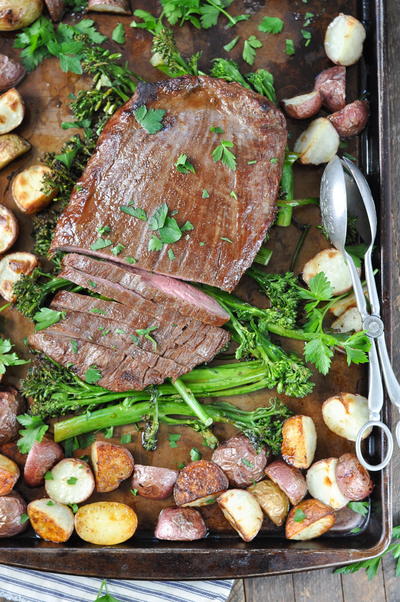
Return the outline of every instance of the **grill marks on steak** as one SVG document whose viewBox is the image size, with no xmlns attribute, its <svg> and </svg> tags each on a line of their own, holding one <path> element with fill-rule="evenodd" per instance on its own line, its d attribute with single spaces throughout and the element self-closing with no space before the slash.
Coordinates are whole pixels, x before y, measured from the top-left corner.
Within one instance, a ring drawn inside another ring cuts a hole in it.
<svg viewBox="0 0 400 602">
<path fill-rule="evenodd" d="M 231 292 L 254 259 L 274 215 L 274 204 L 277 195 L 286 140 L 285 121 L 280 111 L 263 97 L 245 89 L 237 84 L 206 77 L 187 76 L 153 84 L 140 84 L 136 93 L 109 121 L 100 137 L 96 150 L 58 223 L 52 246 L 53 250 L 75 251 L 123 262 L 126 256 L 136 257 L 138 268 L 183 279 L 207 283 Z M 148 243 L 153 233 L 145 222 L 121 212 L 120 207 L 130 203 L 145 210 L 149 217 L 164 202 L 177 213 L 175 217 L 180 225 L 189 220 L 195 228 L 177 242 L 159 252 L 148 251 Z M 165 109 L 164 129 L 150 136 L 136 121 L 134 111 L 144 104 L 150 109 Z M 233 151 L 237 157 L 237 170 L 233 172 L 220 162 L 214 164 L 211 152 L 223 139 L 234 142 Z M 106 224 L 111 227 L 107 237 L 115 244 L 124 244 L 124 250 L 115 258 L 110 247 L 99 250 L 90 249 L 99 236 L 97 229 Z M 181 174 L 174 166 L 176 159 L 185 152 L 195 167 L 197 173 Z M 225 132 L 221 135 L 210 132 L 211 125 L 221 127 Z M 169 248 L 173 248 L 175 258 L 172 262 L 167 254 Z M 202 198 L 203 188 L 209 192 L 209 198 Z M 232 190 L 238 198 L 230 196 Z"/>
</svg>

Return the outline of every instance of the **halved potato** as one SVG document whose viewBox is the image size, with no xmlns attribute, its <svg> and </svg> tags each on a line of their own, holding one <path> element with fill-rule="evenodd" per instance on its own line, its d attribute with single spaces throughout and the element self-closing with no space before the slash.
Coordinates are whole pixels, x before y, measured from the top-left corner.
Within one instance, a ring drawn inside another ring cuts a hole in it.
<svg viewBox="0 0 400 602">
<path fill-rule="evenodd" d="M 43 8 L 43 4 L 42 0 L 0 0 L 0 31 L 12 31 L 24 28 L 34 22 L 40 15 Z"/>
<path fill-rule="evenodd" d="M 340 333 L 357 332 L 362 330 L 362 320 L 361 315 L 357 307 L 353 307 L 347 310 L 334 321 L 331 325 L 332 329 Z"/>
<path fill-rule="evenodd" d="M 329 530 L 335 523 L 335 512 L 328 506 L 315 499 L 307 499 L 291 509 L 285 527 L 285 534 L 288 539 L 295 540 L 309 540 L 320 536 Z"/>
<path fill-rule="evenodd" d="M 130 15 L 131 12 L 128 0 L 88 0 L 88 10 L 98 12 L 105 12 Z"/>
<path fill-rule="evenodd" d="M 329 25 L 326 31 L 324 45 L 325 51 L 329 59 L 335 64 L 347 66 L 355 64 L 360 58 L 362 54 L 364 41 L 366 37 L 366 32 L 364 26 L 353 16 L 340 13 Z"/>
<path fill-rule="evenodd" d="M 338 150 L 340 141 L 337 131 L 327 118 L 321 117 L 312 122 L 304 132 L 299 137 L 296 141 L 294 147 L 294 152 L 300 154 L 299 159 L 300 163 L 318 165 L 329 162 L 334 157 Z"/>
<path fill-rule="evenodd" d="M 365 100 L 357 100 L 347 105 L 342 109 L 328 116 L 329 120 L 335 128 L 341 137 L 349 137 L 357 135 L 365 128 L 369 117 L 369 103 Z"/>
<path fill-rule="evenodd" d="M 350 271 L 346 262 L 343 254 L 339 251 L 333 248 L 323 250 L 318 253 L 304 265 L 302 276 L 307 285 L 312 278 L 322 271 L 331 283 L 333 295 L 340 295 L 351 289 L 352 285 Z"/>
<path fill-rule="evenodd" d="M 131 476 L 134 466 L 134 460 L 129 450 L 119 445 L 112 444 L 104 441 L 95 441 L 91 447 L 91 459 L 96 481 L 96 490 L 99 492 L 109 492 L 117 489 L 121 482 Z"/>
<path fill-rule="evenodd" d="M 19 136 L 15 134 L 6 134 L 1 136 L 0 137 L 0 169 L 4 168 L 4 167 L 17 158 L 22 155 L 29 151 L 31 147 L 30 143 L 23 139 Z"/>
<path fill-rule="evenodd" d="M 46 207 L 55 196 L 56 190 L 49 193 L 44 193 L 45 179 L 52 174 L 50 167 L 42 165 L 32 165 L 15 176 L 12 186 L 12 194 L 17 207 L 23 212 L 29 214 L 37 213 Z"/>
<path fill-rule="evenodd" d="M 15 283 L 25 275 L 29 275 L 38 265 L 38 260 L 36 256 L 27 252 L 17 252 L 7 255 L 0 260 L 0 294 L 6 301 L 13 302 L 16 300 L 13 290 Z"/>
<path fill-rule="evenodd" d="M 284 491 L 293 505 L 297 504 L 305 497 L 307 490 L 306 480 L 300 470 L 287 464 L 282 460 L 275 460 L 265 468 L 265 474 Z"/>
<path fill-rule="evenodd" d="M 257 500 L 252 494 L 245 490 L 241 489 L 232 489 L 225 492 L 217 498 L 218 504 L 227 520 L 230 524 L 238 533 L 243 540 L 247 542 L 251 541 L 257 535 L 261 528 L 263 520 L 263 512 Z"/>
<path fill-rule="evenodd" d="M 78 504 L 86 500 L 93 493 L 94 487 L 94 478 L 92 472 L 86 462 L 73 458 L 67 458 L 62 460 L 51 469 L 45 476 L 45 488 L 47 495 L 55 501 L 64 504 Z"/>
<path fill-rule="evenodd" d="M 62 543 L 67 541 L 73 533 L 74 527 L 74 514 L 68 506 L 53 501 L 48 498 L 42 498 L 30 502 L 27 507 L 27 512 L 32 526 L 36 533 L 44 540 L 56 543 Z"/>
<path fill-rule="evenodd" d="M 315 453 L 317 441 L 317 434 L 313 420 L 309 416 L 299 415 L 295 415 L 285 420 L 282 431 L 282 437 L 281 454 L 285 462 L 297 468 L 308 468 L 312 463 Z"/>
<path fill-rule="evenodd" d="M 75 528 L 78 534 L 84 541 L 99 545 L 113 545 L 121 543 L 132 537 L 136 530 L 138 522 L 136 512 L 126 504 L 115 502 L 104 502 L 97 502 L 80 507 L 75 516 Z"/>
<path fill-rule="evenodd" d="M 24 479 L 28 486 L 33 487 L 40 487 L 44 482 L 44 476 L 54 465 L 64 457 L 64 452 L 62 446 L 50 439 L 44 438 L 41 442 L 35 441 L 28 454 L 24 468 Z"/>
<path fill-rule="evenodd" d="M 346 67 L 342 66 L 334 66 L 323 71 L 315 78 L 315 89 L 319 91 L 321 95 L 323 103 L 329 111 L 333 112 L 338 111 L 344 108 L 346 104 Z"/>
<path fill-rule="evenodd" d="M 177 506 L 198 506 L 207 505 L 215 502 L 218 496 L 229 487 L 229 482 L 227 477 L 218 465 L 213 462 L 205 460 L 200 460 L 189 464 L 182 469 L 179 473 L 173 491 L 175 502 Z"/>
<path fill-rule="evenodd" d="M 23 78 L 26 74 L 26 71 L 22 64 L 6 55 L 0 53 L 0 91 L 4 91 L 8 89 L 16 86 Z"/>
<path fill-rule="evenodd" d="M 52 21 L 57 22 L 61 20 L 64 14 L 65 10 L 65 4 L 64 0 L 44 0 Z"/>
<path fill-rule="evenodd" d="M 25 112 L 25 108 L 23 100 L 20 94 L 15 88 L 11 88 L 0 96 L 0 135 L 6 134 L 18 127 L 22 123 Z"/>
<path fill-rule="evenodd" d="M 12 490 L 20 475 L 20 471 L 18 465 L 11 459 L 4 455 L 0 454 L 0 497 L 9 494 Z"/>
<path fill-rule="evenodd" d="M 19 229 L 18 223 L 12 211 L 3 205 L 0 204 L 0 254 L 4 253 L 12 247 L 16 240 L 18 235 Z"/>
<path fill-rule="evenodd" d="M 322 98 L 318 90 L 315 90 L 309 93 L 282 100 L 282 104 L 286 113 L 291 117 L 297 119 L 307 119 L 317 114 L 321 108 L 322 104 Z"/>
<path fill-rule="evenodd" d="M 325 400 L 322 406 L 322 413 L 323 419 L 328 428 L 335 433 L 340 436 L 351 441 L 356 441 L 357 435 L 362 426 L 369 420 L 368 400 L 361 395 L 348 393 L 340 393 Z M 363 440 L 371 434 L 372 428 L 366 431 L 363 435 Z"/>
<path fill-rule="evenodd" d="M 285 493 L 280 489 L 278 485 L 269 479 L 265 479 L 248 487 L 248 491 L 256 498 L 263 511 L 276 526 L 281 526 L 285 520 L 290 508 L 289 500 Z"/>
<path fill-rule="evenodd" d="M 0 538 L 7 537 L 11 537 L 27 529 L 28 523 L 21 520 L 24 513 L 26 513 L 26 503 L 18 492 L 13 491 L 9 494 L 4 496 L 0 496 Z"/>
<path fill-rule="evenodd" d="M 373 489 L 374 485 L 372 480 L 368 472 L 361 464 L 355 455 L 350 453 L 346 453 L 339 458 L 336 467 L 336 478 L 338 486 L 344 496 L 353 501 L 359 501 L 364 499 L 369 496 Z"/>
<path fill-rule="evenodd" d="M 161 540 L 176 541 L 192 541 L 204 538 L 207 533 L 207 528 L 199 511 L 193 508 L 188 508 L 184 507 L 176 508 L 169 507 L 161 510 L 155 530 L 155 537 Z"/>
<path fill-rule="evenodd" d="M 317 499 L 331 507 L 335 510 L 339 510 L 347 505 L 350 500 L 344 496 L 338 486 L 336 478 L 336 467 L 338 462 L 338 458 L 327 458 L 314 463 L 307 472 L 306 479 L 309 492 L 311 496 Z"/>
</svg>

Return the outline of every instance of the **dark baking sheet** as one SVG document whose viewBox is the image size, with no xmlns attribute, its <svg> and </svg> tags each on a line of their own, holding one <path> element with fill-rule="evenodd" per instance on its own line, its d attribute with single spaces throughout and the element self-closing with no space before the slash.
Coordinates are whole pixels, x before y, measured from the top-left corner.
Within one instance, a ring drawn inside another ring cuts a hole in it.
<svg viewBox="0 0 400 602">
<path fill-rule="evenodd" d="M 118 546 L 103 548 L 84 543 L 76 537 L 63 546 L 39 540 L 31 531 L 10 540 L 0 540 L 0 562 L 47 570 L 104 577 L 172 579 L 239 577 L 296 571 L 363 559 L 381 553 L 389 542 L 391 521 L 389 470 L 376 474 L 371 513 L 358 536 L 349 534 L 360 516 L 346 512 L 326 537 L 307 542 L 289 542 L 266 521 L 261 534 L 251 543 L 245 544 L 230 530 L 216 506 L 203 509 L 212 532 L 204 541 L 185 544 L 158 541 L 152 538 L 152 528 L 160 508 L 171 503 L 150 502 L 130 496 L 128 483 L 116 492 L 99 498 L 123 501 L 133 506 L 138 513 L 140 529 L 132 540 Z M 285 24 L 284 33 L 279 36 L 258 35 L 265 45 L 258 52 L 254 68 L 266 67 L 274 73 L 279 98 L 286 97 L 312 89 L 314 76 L 330 64 L 323 51 L 323 33 L 330 20 L 340 12 L 358 15 L 368 29 L 365 57 L 360 65 L 349 69 L 348 97 L 354 99 L 366 89 L 370 93 L 371 119 L 367 132 L 345 150 L 360 157 L 360 165 L 368 174 L 376 199 L 380 203 L 381 229 L 386 225 L 381 248 L 384 317 L 390 334 L 390 292 L 384 285 L 390 278 L 391 245 L 389 220 L 391 200 L 382 196 L 380 174 L 385 175 L 385 123 L 382 98 L 384 86 L 383 53 L 383 8 L 380 2 L 359 4 L 345 0 L 332 4 L 319 0 L 306 3 L 272 0 L 268 2 L 237 0 L 232 12 L 254 12 L 252 20 L 241 24 L 234 30 L 221 27 L 204 32 L 186 26 L 177 34 L 178 44 L 184 55 L 202 49 L 202 63 L 206 71 L 212 56 L 228 56 L 221 48 L 236 35 L 246 38 L 253 32 L 264 15 L 283 17 Z M 28 114 L 19 132 L 33 144 L 33 151 L 0 172 L 0 193 L 5 204 L 13 207 L 9 187 L 12 175 L 38 159 L 45 151 L 58 150 L 63 139 L 72 135 L 60 129 L 61 122 L 68 119 L 68 95 L 86 85 L 80 77 L 61 73 L 56 62 L 50 59 L 26 79 L 19 88 L 27 104 Z M 295 411 L 311 415 L 317 423 L 318 437 L 317 458 L 339 455 L 352 449 L 352 445 L 330 432 L 321 421 L 320 404 L 326 397 L 340 390 L 365 393 L 366 371 L 357 367 L 347 368 L 344 359 L 338 356 L 328 378 L 317 376 L 317 385 L 312 395 L 302 400 L 285 399 Z M 144 451 L 138 441 L 131 445 L 136 461 L 175 468 L 181 461 L 187 461 L 190 448 L 197 445 L 206 458 L 212 453 L 201 445 L 201 440 L 192 431 L 181 429 L 182 438 L 177 449 L 170 450 L 164 433 L 157 451 L 151 454 Z M 142 31 L 129 29 L 125 51 L 130 67 L 148 80 L 160 80 L 160 73 L 149 66 L 150 35 Z M 274 252 L 271 270 L 285 270 L 300 232 L 296 227 L 275 230 L 271 238 Z M 322 169 L 299 167 L 295 196 L 317 196 Z M 17 342 L 30 332 L 31 324 L 13 311 L 3 312 L 1 328 Z M 299 271 L 306 260 L 327 243 L 314 227 L 295 267 Z M 101 31 L 109 35 L 117 22 L 130 23 L 131 19 L 91 13 Z M 231 400 L 245 409 L 264 403 L 274 393 L 267 391 Z M 313 38 L 310 46 L 306 49 L 300 33 L 305 12 L 313 12 L 316 17 L 312 28 Z M 30 218 L 17 214 L 23 229 L 15 250 L 29 248 Z M 296 212 L 297 222 L 318 224 L 318 214 L 315 209 L 305 208 Z M 297 54 L 290 58 L 284 53 L 284 38 L 294 38 Z M 11 53 L 12 34 L 0 38 L 0 52 Z M 244 278 L 240 291 L 254 301 L 257 293 Z M 381 441 L 372 438 L 371 451 L 375 462 L 381 457 Z M 289 127 L 292 143 L 305 124 L 291 121 Z M 156 1 L 138 2 L 132 0 L 132 7 L 154 11 Z M 41 496 L 41 491 L 25 488 L 21 491 L 27 499 Z M 239 44 L 229 56 L 238 61 L 241 49 Z M 223 438 L 230 434 L 227 427 L 217 431 Z M 15 372 L 8 378 L 9 382 L 17 382 L 19 374 Z M 18 349 L 23 353 L 25 348 L 19 342 Z M 251 69 L 242 63 L 244 72 Z"/>
</svg>

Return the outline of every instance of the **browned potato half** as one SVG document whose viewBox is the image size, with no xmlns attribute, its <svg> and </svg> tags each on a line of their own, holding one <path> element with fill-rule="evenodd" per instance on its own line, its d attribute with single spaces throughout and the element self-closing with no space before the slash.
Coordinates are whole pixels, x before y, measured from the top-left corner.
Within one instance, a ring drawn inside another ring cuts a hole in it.
<svg viewBox="0 0 400 602">
<path fill-rule="evenodd" d="M 26 521 L 21 521 L 22 515 L 26 513 L 26 504 L 22 497 L 15 490 L 8 495 L 0 497 L 0 537 L 10 537 L 22 532 L 27 528 L 28 524 Z"/>
<path fill-rule="evenodd" d="M 1 136 L 0 137 L 0 169 L 4 168 L 7 165 L 13 161 L 20 156 L 28 152 L 31 147 L 30 143 L 23 139 L 19 136 L 15 134 L 6 134 Z"/>
<path fill-rule="evenodd" d="M 11 459 L 4 455 L 0 454 L 0 497 L 9 494 L 12 490 L 20 475 L 20 471 L 18 465 Z"/>
<path fill-rule="evenodd" d="M 366 32 L 364 26 L 353 16 L 340 13 L 329 25 L 326 31 L 324 43 L 325 52 L 330 60 L 335 64 L 349 66 L 354 64 L 360 59 L 363 49 L 363 43 L 366 36 Z"/>
<path fill-rule="evenodd" d="M 122 481 L 130 477 L 133 471 L 134 465 L 134 461 L 130 451 L 122 446 L 103 441 L 95 441 L 91 447 L 91 459 L 96 481 L 96 490 L 99 492 L 109 492 L 117 489 Z"/>
<path fill-rule="evenodd" d="M 12 211 L 3 205 L 0 204 L 0 254 L 2 254 L 9 250 L 12 247 L 16 240 L 19 232 L 19 228 L 18 223 Z"/>
<path fill-rule="evenodd" d="M 18 127 L 22 122 L 24 117 L 25 109 L 24 103 L 20 94 L 15 88 L 11 88 L 0 96 L 0 135 L 6 134 Z"/>
<path fill-rule="evenodd" d="M 347 453 L 339 457 L 336 467 L 336 479 L 339 489 L 345 497 L 353 501 L 359 501 L 364 499 L 370 495 L 374 486 L 373 482 L 367 470 L 363 467 L 354 454 Z"/>
<path fill-rule="evenodd" d="M 290 504 L 287 495 L 278 487 L 279 486 L 268 478 L 249 487 L 248 490 L 257 500 L 263 511 L 276 526 L 281 526 L 284 522 L 289 511 Z"/>
<path fill-rule="evenodd" d="M 309 93 L 282 100 L 282 104 L 287 115 L 295 119 L 307 119 L 317 114 L 321 108 L 322 104 L 322 98 L 318 90 L 315 90 Z"/>
<path fill-rule="evenodd" d="M 331 284 L 333 295 L 340 295 L 351 289 L 352 285 L 350 272 L 344 256 L 341 252 L 333 248 L 328 248 L 319 252 L 304 265 L 302 276 L 307 285 L 312 278 L 322 271 Z"/>
<path fill-rule="evenodd" d="M 124 542 L 132 537 L 136 530 L 138 521 L 137 516 L 133 509 L 125 504 L 116 502 L 107 501 L 103 502 L 97 502 L 80 507 L 75 516 L 75 528 L 78 535 L 85 541 L 93 544 L 102 545 L 115 545 Z"/>
<path fill-rule="evenodd" d="M 357 307 L 351 307 L 338 317 L 331 325 L 332 330 L 334 330 L 340 333 L 357 332 L 362 330 L 362 318 L 360 313 Z"/>
<path fill-rule="evenodd" d="M 281 454 L 285 462 L 297 468 L 307 468 L 312 464 L 315 453 L 317 441 L 317 435 L 315 425 L 311 417 L 300 415 L 295 415 L 285 420 L 282 431 L 282 437 Z"/>
<path fill-rule="evenodd" d="M 64 14 L 65 10 L 65 5 L 64 0 L 44 0 L 52 21 L 57 22 L 61 20 Z"/>
<path fill-rule="evenodd" d="M 322 535 L 330 529 L 335 523 L 335 513 L 330 507 L 315 499 L 307 499 L 291 509 L 285 527 L 285 534 L 288 539 L 295 540 L 306 540 L 313 539 Z"/>
<path fill-rule="evenodd" d="M 86 462 L 73 458 L 67 458 L 62 460 L 51 469 L 45 476 L 45 488 L 47 495 L 55 501 L 64 504 L 78 504 L 86 500 L 93 493 L 94 487 L 94 478 L 92 472 Z"/>
<path fill-rule="evenodd" d="M 0 54 L 0 92 L 7 90 L 7 89 L 15 87 L 23 78 L 26 74 L 25 68 L 17 61 L 3 54 Z"/>
<path fill-rule="evenodd" d="M 30 502 L 27 507 L 27 512 L 32 526 L 36 533 L 44 540 L 56 543 L 63 543 L 67 541 L 73 533 L 74 527 L 74 514 L 68 506 L 53 501 L 48 498 L 42 498 Z"/>
<path fill-rule="evenodd" d="M 57 443 L 50 439 L 43 439 L 41 442 L 35 441 L 27 457 L 24 469 L 24 479 L 28 486 L 33 487 L 40 487 L 44 482 L 44 476 L 54 465 L 64 457 L 63 448 Z"/>
<path fill-rule="evenodd" d="M 328 116 L 328 118 L 335 128 L 341 137 L 350 137 L 359 134 L 366 126 L 369 115 L 369 105 L 367 101 L 357 100 L 349 104 L 339 111 Z"/>
<path fill-rule="evenodd" d="M 345 497 L 339 488 L 336 478 L 336 467 L 338 462 L 337 458 L 327 458 L 314 463 L 307 472 L 306 479 L 307 484 L 310 495 L 336 510 L 339 510 L 347 505 L 349 499 Z"/>
<path fill-rule="evenodd" d="M 204 538 L 207 533 L 207 528 L 199 511 L 193 508 L 173 508 L 172 507 L 161 510 L 155 530 L 155 537 L 161 540 L 178 541 L 192 541 Z"/>
<path fill-rule="evenodd" d="M 342 66 L 335 66 L 323 71 L 316 77 L 314 86 L 321 94 L 323 105 L 330 111 L 334 112 L 339 111 L 345 107 L 346 103 L 346 67 Z"/>
<path fill-rule="evenodd" d="M 334 433 L 351 441 L 356 441 L 357 435 L 362 426 L 369 420 L 368 400 L 364 397 L 360 395 L 348 393 L 340 393 L 325 400 L 322 406 L 322 413 L 323 419 L 327 427 Z M 366 430 L 363 436 L 363 440 L 370 435 L 372 428 Z"/>
<path fill-rule="evenodd" d="M 46 178 L 52 174 L 51 169 L 43 165 L 32 165 L 15 176 L 12 186 L 12 194 L 17 207 L 23 212 L 29 214 L 37 213 L 46 207 L 55 196 L 56 190 L 49 192 L 44 192 Z"/>
<path fill-rule="evenodd" d="M 178 475 L 178 471 L 160 467 L 140 465 L 135 464 L 132 480 L 132 489 L 137 489 L 139 495 L 146 498 L 159 500 L 168 498 L 172 493 Z"/>
<path fill-rule="evenodd" d="M 252 482 L 260 480 L 264 474 L 264 469 L 267 463 L 267 455 L 265 449 L 257 451 L 247 437 L 242 435 L 232 437 L 222 444 L 218 446 L 212 455 L 211 460 L 220 466 L 228 478 L 231 486 L 242 488 L 249 486 Z"/>
<path fill-rule="evenodd" d="M 107 12 L 119 14 L 123 14 L 130 15 L 131 12 L 128 0 L 88 0 L 88 10 L 98 12 Z"/>
<path fill-rule="evenodd" d="M 335 155 L 339 147 L 340 140 L 337 132 L 328 119 L 324 117 L 319 117 L 310 123 L 306 130 L 297 138 L 294 147 L 294 151 L 299 154 L 299 163 L 306 164 L 318 165 L 329 162 Z"/>
<path fill-rule="evenodd" d="M 43 4 L 42 0 L 0 0 L 0 31 L 12 31 L 24 28 L 34 22 L 41 14 L 43 8 Z"/>
<path fill-rule="evenodd" d="M 265 474 L 284 491 L 293 505 L 298 504 L 305 496 L 307 492 L 307 488 L 306 481 L 302 473 L 296 468 L 287 464 L 281 460 L 276 460 L 266 467 Z"/>
<path fill-rule="evenodd" d="M 229 483 L 227 477 L 218 465 L 213 462 L 205 460 L 200 460 L 189 464 L 182 469 L 179 473 L 173 490 L 175 502 L 177 506 L 198 506 L 207 505 L 216 501 L 219 494 L 228 489 Z"/>
<path fill-rule="evenodd" d="M 218 497 L 218 504 L 228 522 L 237 532 L 244 541 L 249 542 L 257 535 L 261 528 L 263 520 L 263 512 L 256 498 L 252 494 L 245 490 L 241 489 L 230 489 Z"/>
<path fill-rule="evenodd" d="M 38 260 L 36 256 L 27 252 L 16 252 L 7 255 L 0 260 L 0 295 L 6 300 L 10 302 L 15 302 L 15 296 L 13 292 L 14 284 L 25 275 L 29 275 L 38 265 Z"/>
</svg>

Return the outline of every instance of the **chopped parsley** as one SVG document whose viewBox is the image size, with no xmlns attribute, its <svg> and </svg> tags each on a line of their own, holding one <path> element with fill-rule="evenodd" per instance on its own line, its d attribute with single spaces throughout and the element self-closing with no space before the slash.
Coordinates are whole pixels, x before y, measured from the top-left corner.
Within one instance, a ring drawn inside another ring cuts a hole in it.
<svg viewBox="0 0 400 602">
<path fill-rule="evenodd" d="M 246 163 L 249 165 L 253 165 L 257 163 L 257 160 L 251 160 Z"/>
<path fill-rule="evenodd" d="M 20 517 L 20 523 L 22 524 L 26 523 L 29 519 L 29 518 L 28 514 L 24 513 L 22 513 Z"/>
<path fill-rule="evenodd" d="M 228 149 L 235 147 L 233 141 L 223 140 L 220 145 L 216 146 L 213 150 L 211 155 L 214 162 L 220 161 L 230 169 L 234 171 L 236 170 L 236 155 Z"/>
<path fill-rule="evenodd" d="M 126 40 L 126 36 L 125 32 L 124 27 L 120 22 L 114 29 L 111 36 L 113 41 L 119 44 L 125 44 Z"/>
<path fill-rule="evenodd" d="M 256 49 L 262 47 L 262 43 L 256 36 L 252 35 L 246 40 L 245 39 L 242 55 L 243 60 L 249 64 L 249 65 L 253 65 L 255 60 L 256 54 Z"/>
<path fill-rule="evenodd" d="M 99 237 L 95 242 L 91 244 L 90 248 L 93 250 L 99 250 L 107 247 L 112 245 L 113 244 L 111 240 L 109 239 L 105 239 L 101 237 Z"/>
<path fill-rule="evenodd" d="M 203 189 L 202 193 L 202 197 L 203 199 L 208 198 L 210 197 L 208 196 L 210 196 L 208 191 L 206 190 L 208 189 Z"/>
<path fill-rule="evenodd" d="M 69 504 L 69 506 L 74 514 L 78 513 L 79 507 L 77 504 L 73 503 L 74 504 Z"/>
<path fill-rule="evenodd" d="M 125 245 L 118 243 L 116 246 L 111 249 L 111 253 L 112 252 L 114 256 L 118 256 L 125 248 Z"/>
<path fill-rule="evenodd" d="M 181 154 L 175 163 L 175 167 L 177 171 L 183 174 L 195 173 L 195 169 L 193 165 L 188 159 L 187 155 L 185 154 Z"/>
<path fill-rule="evenodd" d="M 190 457 L 192 462 L 201 460 L 202 456 L 201 452 L 196 448 L 194 446 L 190 451 Z"/>
<path fill-rule="evenodd" d="M 77 353 L 79 348 L 78 341 L 74 339 L 73 338 L 70 342 L 70 347 L 73 353 Z"/>
<path fill-rule="evenodd" d="M 145 210 L 141 208 L 135 207 L 131 205 L 127 205 L 123 206 L 120 206 L 120 210 L 125 213 L 138 219 L 143 221 L 147 221 L 147 215 Z"/>
<path fill-rule="evenodd" d="M 123 433 L 120 438 L 120 443 L 123 444 L 127 444 L 131 443 L 132 439 L 132 437 L 131 433 Z"/>
<path fill-rule="evenodd" d="M 105 234 L 110 232 L 111 230 L 110 226 L 106 225 L 102 226 L 101 225 L 98 229 L 97 227 L 97 232 L 102 236 Z"/>
<path fill-rule="evenodd" d="M 106 310 L 100 308 L 94 307 L 95 308 L 90 308 L 89 312 L 90 311 L 92 313 L 102 315 L 106 315 Z"/>
<path fill-rule="evenodd" d="M 146 105 L 142 105 L 137 109 L 134 112 L 135 117 L 139 124 L 150 134 L 154 134 L 158 132 L 163 129 L 163 125 L 162 121 L 166 112 L 165 110 L 161 109 L 147 109 Z"/>
<path fill-rule="evenodd" d="M 278 34 L 283 30 L 284 24 L 283 20 L 277 17 L 271 17 L 265 16 L 258 26 L 258 30 L 265 33 Z"/>
<path fill-rule="evenodd" d="M 294 43 L 292 39 L 286 39 L 285 42 L 285 53 L 289 56 L 291 56 L 295 54 L 295 48 Z"/>
<path fill-rule="evenodd" d="M 222 240 L 232 244 L 233 242 L 233 241 L 226 237 L 220 237 L 221 239 Z"/>
<path fill-rule="evenodd" d="M 127 256 L 124 258 L 124 262 L 125 261 L 129 264 L 133 264 L 137 263 L 137 259 L 133 257 L 129 256 Z"/>
<path fill-rule="evenodd" d="M 218 126 L 211 126 L 209 130 L 211 133 L 222 134 L 224 133 L 224 129 Z"/>
<path fill-rule="evenodd" d="M 193 224 L 189 221 L 186 221 L 181 228 L 181 230 L 182 232 L 189 231 L 193 230 L 194 228 Z"/>
<path fill-rule="evenodd" d="M 311 44 L 312 35 L 309 31 L 305 29 L 301 29 L 301 33 L 303 38 L 305 41 L 305 47 L 309 46 L 310 42 Z"/>
<path fill-rule="evenodd" d="M 72 485 L 76 484 L 78 480 L 78 478 L 73 476 L 69 478 L 68 478 L 66 482 L 68 483 L 66 484 Z"/>
<path fill-rule="evenodd" d="M 95 384 L 102 378 L 102 374 L 100 370 L 95 366 L 93 365 L 86 370 L 84 377 L 85 382 L 89 384 Z"/>
<path fill-rule="evenodd" d="M 113 436 L 114 432 L 114 428 L 115 427 L 111 426 L 103 430 L 104 436 L 107 439 L 111 439 Z"/>
<path fill-rule="evenodd" d="M 230 196 L 236 200 L 238 199 L 236 192 L 232 190 L 230 193 Z"/>
<path fill-rule="evenodd" d="M 362 502 L 358 501 L 360 502 L 349 502 L 347 506 L 348 506 L 348 508 L 362 516 L 366 516 L 368 515 L 369 507 L 369 502 Z"/>
<path fill-rule="evenodd" d="M 51 471 L 47 471 L 44 476 L 44 479 L 47 480 L 54 480 L 54 479 L 53 475 Z"/>
<path fill-rule="evenodd" d="M 135 496 L 139 495 L 138 494 L 138 489 L 130 489 L 130 493 Z"/>
<path fill-rule="evenodd" d="M 138 329 L 135 331 L 137 335 L 142 336 L 146 339 L 152 342 L 154 349 L 158 348 L 157 347 L 157 343 L 155 339 L 150 335 L 150 333 L 158 329 L 158 326 L 150 326 L 150 327 L 143 329 Z"/>
<path fill-rule="evenodd" d="M 205 244 L 205 242 L 201 241 L 200 243 L 199 241 L 199 246 L 204 246 Z"/>
<path fill-rule="evenodd" d="M 51 500 L 48 500 L 47 504 L 45 505 L 50 506 L 54 506 L 55 504 L 56 503 Z"/>
<path fill-rule="evenodd" d="M 88 285 L 92 287 L 92 288 L 96 288 L 97 286 L 96 282 L 92 281 L 93 280 L 88 280 Z"/>
<path fill-rule="evenodd" d="M 297 522 L 303 522 L 306 517 L 306 514 L 299 508 L 297 508 L 294 514 L 294 521 Z"/>
<path fill-rule="evenodd" d="M 252 464 L 249 460 L 248 460 L 245 458 L 241 458 L 241 460 L 242 464 L 249 468 L 254 468 L 253 462 Z"/>
<path fill-rule="evenodd" d="M 273 164 L 277 164 L 278 162 L 278 158 L 274 157 L 270 159 L 270 163 Z"/>
<path fill-rule="evenodd" d="M 172 249 L 168 249 L 168 257 L 172 262 L 176 257 L 173 250 Z"/>
<path fill-rule="evenodd" d="M 356 528 L 351 529 L 350 533 L 355 534 L 357 534 L 361 532 L 363 530 L 359 527 L 354 527 Z"/>
<path fill-rule="evenodd" d="M 237 36 L 230 41 L 230 42 L 223 46 L 223 48 L 226 52 L 230 52 L 236 45 L 238 42 L 240 38 L 240 36 Z"/>
<path fill-rule="evenodd" d="M 168 436 L 169 445 L 171 448 L 175 448 L 177 447 L 177 443 L 181 438 L 181 434 L 177 433 L 169 433 Z"/>
</svg>

